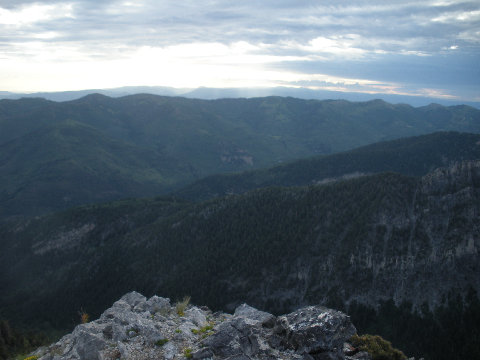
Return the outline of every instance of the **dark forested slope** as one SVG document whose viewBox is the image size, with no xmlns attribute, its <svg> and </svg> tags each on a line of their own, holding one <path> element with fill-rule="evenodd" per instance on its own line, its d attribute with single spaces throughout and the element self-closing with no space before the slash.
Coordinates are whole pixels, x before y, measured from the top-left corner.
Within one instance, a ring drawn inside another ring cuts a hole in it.
<svg viewBox="0 0 480 360">
<path fill-rule="evenodd" d="M 194 204 L 171 198 L 133 200 L 83 207 L 33 220 L 2 224 L 0 228 L 0 317 L 31 326 L 65 328 L 75 324 L 80 308 L 96 316 L 119 295 L 132 289 L 149 294 L 160 293 L 178 300 L 186 294 L 212 307 L 230 310 L 244 301 L 274 312 L 289 310 L 305 304 L 322 303 L 349 310 L 362 328 L 381 333 L 418 355 L 433 354 L 429 359 L 461 359 L 465 351 L 444 358 L 440 349 L 463 347 L 451 331 L 465 334 L 471 341 L 480 331 L 468 319 L 479 312 L 477 293 L 480 288 L 479 246 L 480 230 L 480 161 L 466 161 L 447 168 L 440 168 L 419 179 L 391 173 L 387 173 L 305 187 L 272 187 Z M 392 321 L 410 331 L 396 331 Z M 412 334 L 424 337 L 429 341 L 412 338 Z M 378 314 L 369 306 L 380 306 Z M 421 309 L 426 318 L 416 314 Z"/>
<path fill-rule="evenodd" d="M 412 176 L 421 176 L 438 167 L 449 165 L 457 161 L 480 159 L 480 134 L 474 134 L 451 132 L 440 132 L 431 134 L 376 143 L 348 151 L 330 155 L 313 157 L 295 161 L 269 168 L 255 170 L 234 174 L 221 174 L 209 176 L 195 182 L 176 192 L 178 196 L 192 200 L 205 200 L 213 197 L 239 193 L 258 188 L 270 186 L 301 186 L 328 182 L 341 178 L 350 178 L 370 174 L 389 171 Z"/>
<path fill-rule="evenodd" d="M 291 188 L 267 188 L 198 204 L 180 202 L 174 199 L 136 200 L 80 208 L 35 220 L 2 226 L 1 232 L 1 312 L 16 320 L 57 322 L 56 326 L 66 326 L 81 306 L 96 314 L 120 294 L 133 289 L 148 293 L 161 293 L 174 298 L 188 294 L 215 308 L 230 308 L 243 300 L 273 311 L 283 311 L 303 304 L 333 301 L 374 304 L 382 299 L 407 300 L 417 304 L 440 304 L 443 295 L 455 288 L 462 294 L 470 287 L 480 289 L 478 259 L 480 162 L 464 162 L 417 179 L 389 173 L 307 187 Z"/>
</svg>

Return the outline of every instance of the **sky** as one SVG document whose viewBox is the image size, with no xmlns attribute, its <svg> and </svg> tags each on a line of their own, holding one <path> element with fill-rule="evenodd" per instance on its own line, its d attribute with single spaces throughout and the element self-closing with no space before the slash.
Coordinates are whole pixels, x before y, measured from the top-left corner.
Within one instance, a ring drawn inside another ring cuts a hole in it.
<svg viewBox="0 0 480 360">
<path fill-rule="evenodd" d="M 226 88 L 245 87 L 274 87 L 281 86 L 335 91 L 419 96 L 461 101 L 480 101 L 480 1 L 422 0 L 357 1 L 247 0 L 238 1 L 224 0 L 132 0 L 128 1 L 104 0 L 0 0 L 0 91 L 22 92 L 53 91 L 111 88 L 125 86 L 165 86 L 181 88 L 212 87 Z"/>
</svg>

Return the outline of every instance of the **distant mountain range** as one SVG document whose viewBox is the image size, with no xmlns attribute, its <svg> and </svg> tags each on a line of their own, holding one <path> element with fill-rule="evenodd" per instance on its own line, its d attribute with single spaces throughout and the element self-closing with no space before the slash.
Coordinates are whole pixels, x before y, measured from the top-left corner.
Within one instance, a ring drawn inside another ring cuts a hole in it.
<svg viewBox="0 0 480 360">
<path fill-rule="evenodd" d="M 75 100 L 90 94 L 97 93 L 112 97 L 118 97 L 143 93 L 165 96 L 180 96 L 189 98 L 208 99 L 235 98 L 245 98 L 275 96 L 290 97 L 305 99 L 315 99 L 319 100 L 330 99 L 342 99 L 350 101 L 369 101 L 381 98 L 391 103 L 402 103 L 414 106 L 424 106 L 433 103 L 437 103 L 447 106 L 457 105 L 462 104 L 480 108 L 480 102 L 470 101 L 459 101 L 441 98 L 436 98 L 415 96 L 384 94 L 353 93 L 345 92 L 322 90 L 314 90 L 306 88 L 279 87 L 261 88 L 210 88 L 206 87 L 192 88 L 177 88 L 158 86 L 128 86 L 124 87 L 107 89 L 92 89 L 72 91 L 45 92 L 23 93 L 16 93 L 0 91 L 0 99 L 18 99 L 26 97 L 32 97 L 43 98 L 54 101 L 68 101 Z"/>
<path fill-rule="evenodd" d="M 168 96 L 179 96 L 194 91 L 194 89 L 184 88 L 161 87 L 159 86 L 155 87 L 145 86 L 128 86 L 124 87 L 107 89 L 91 89 L 67 91 L 49 92 L 18 93 L 8 92 L 0 92 L 0 99 L 10 99 L 33 98 L 41 98 L 52 101 L 60 102 L 76 100 L 91 94 L 100 94 L 111 97 L 120 97 L 142 93 L 155 95 Z"/>
<path fill-rule="evenodd" d="M 16 100 L 0 100 L 0 218 L 38 215 L 82 204 L 107 201 L 128 197 L 151 196 L 168 193 L 209 175 L 262 168 L 310 156 L 333 153 L 380 141 L 441 131 L 456 131 L 480 133 L 480 110 L 467 106 L 448 107 L 433 105 L 417 108 L 406 105 L 393 105 L 380 100 L 357 103 L 345 101 L 324 101 L 277 97 L 242 99 L 203 100 L 141 94 L 117 98 L 94 94 L 72 101 L 59 103 L 35 98 Z M 442 165 L 437 157 L 437 162 L 431 166 Z M 280 168 L 264 173 L 270 175 Z"/>
</svg>

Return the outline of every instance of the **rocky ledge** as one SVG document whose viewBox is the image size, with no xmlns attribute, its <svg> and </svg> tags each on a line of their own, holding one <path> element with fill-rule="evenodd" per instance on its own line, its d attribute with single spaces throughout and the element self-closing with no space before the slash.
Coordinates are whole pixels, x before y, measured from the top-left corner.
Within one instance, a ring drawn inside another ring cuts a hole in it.
<svg viewBox="0 0 480 360">
<path fill-rule="evenodd" d="M 348 341 L 356 331 L 348 316 L 343 313 L 320 306 L 308 306 L 287 315 L 275 316 L 244 304 L 238 307 L 233 315 L 219 312 L 213 313 L 207 308 L 178 303 L 172 306 L 169 299 L 156 296 L 147 299 L 139 293 L 132 292 L 125 295 L 110 308 L 105 311 L 98 320 L 76 326 L 75 330 L 48 347 L 38 349 L 33 355 L 40 360 L 64 360 L 84 359 L 88 360 L 145 359 L 225 359 L 234 360 L 263 359 L 302 359 L 306 360 L 371 359 L 368 353 L 357 350 Z"/>
</svg>

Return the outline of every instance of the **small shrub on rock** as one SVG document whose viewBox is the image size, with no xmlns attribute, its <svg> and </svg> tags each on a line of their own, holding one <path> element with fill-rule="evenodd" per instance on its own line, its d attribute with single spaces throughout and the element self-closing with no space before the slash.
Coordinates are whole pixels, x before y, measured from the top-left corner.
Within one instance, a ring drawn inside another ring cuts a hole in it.
<svg viewBox="0 0 480 360">
<path fill-rule="evenodd" d="M 169 340 L 165 338 L 166 339 L 161 339 L 155 342 L 156 345 L 161 347 L 162 346 L 166 344 Z"/>
<path fill-rule="evenodd" d="M 197 335 L 201 335 L 202 339 L 203 339 L 213 334 L 213 323 L 210 323 L 204 326 L 199 329 L 192 329 L 191 332 Z"/>
<path fill-rule="evenodd" d="M 193 357 L 192 350 L 191 348 L 185 348 L 184 350 L 184 354 L 185 358 L 189 359 Z"/>
<path fill-rule="evenodd" d="M 370 335 L 368 334 L 360 336 L 356 334 L 350 340 L 353 346 L 357 348 L 361 351 L 366 351 L 372 356 L 372 360 L 406 360 L 407 358 L 403 353 L 403 352 L 395 348 L 393 348 L 390 342 L 377 335 Z"/>
<path fill-rule="evenodd" d="M 85 324 L 89 322 L 90 317 L 89 314 L 84 311 L 81 311 L 80 314 L 80 320 L 81 324 Z"/>
</svg>

